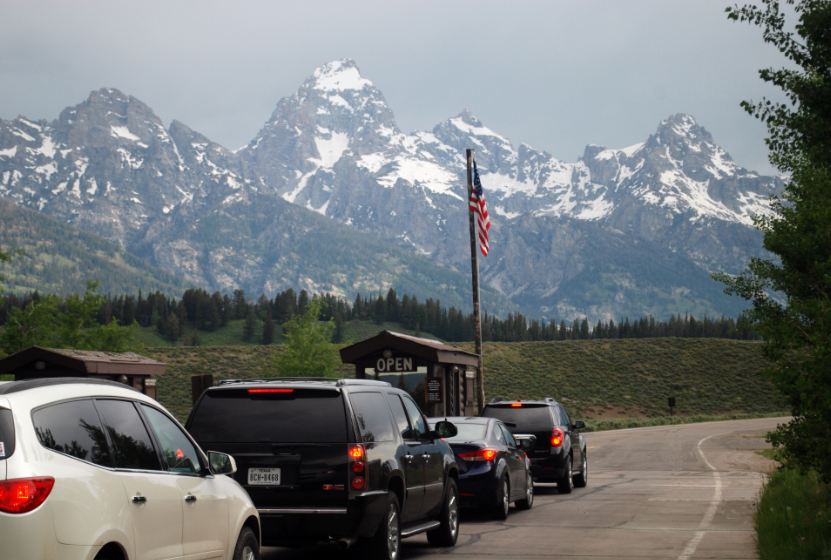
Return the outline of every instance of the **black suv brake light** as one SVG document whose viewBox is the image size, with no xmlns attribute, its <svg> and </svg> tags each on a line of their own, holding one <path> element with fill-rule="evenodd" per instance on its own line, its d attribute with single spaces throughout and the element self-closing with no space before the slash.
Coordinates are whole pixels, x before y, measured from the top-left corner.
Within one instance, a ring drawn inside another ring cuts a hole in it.
<svg viewBox="0 0 831 560">
<path fill-rule="evenodd" d="M 359 491 L 367 488 L 367 477 L 366 452 L 365 447 L 361 444 L 356 444 L 349 447 L 348 454 L 350 462 L 350 471 L 352 474 L 350 485 L 353 490 Z"/>
</svg>

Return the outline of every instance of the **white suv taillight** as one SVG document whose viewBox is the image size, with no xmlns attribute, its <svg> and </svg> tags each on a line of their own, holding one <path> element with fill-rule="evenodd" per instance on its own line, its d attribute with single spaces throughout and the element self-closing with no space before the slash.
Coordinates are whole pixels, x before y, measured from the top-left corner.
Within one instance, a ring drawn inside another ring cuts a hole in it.
<svg viewBox="0 0 831 560">
<path fill-rule="evenodd" d="M 54 477 L 38 477 L 34 478 L 16 479 L 0 481 L 0 511 L 7 513 L 18 514 L 30 512 L 41 505 L 49 495 L 54 485 Z"/>
</svg>

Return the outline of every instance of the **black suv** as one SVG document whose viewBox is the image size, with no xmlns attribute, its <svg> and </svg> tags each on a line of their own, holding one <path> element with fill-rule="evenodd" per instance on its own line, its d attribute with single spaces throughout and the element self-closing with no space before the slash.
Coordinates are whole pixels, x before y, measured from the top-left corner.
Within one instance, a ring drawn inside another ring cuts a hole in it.
<svg viewBox="0 0 831 560">
<path fill-rule="evenodd" d="M 528 453 L 531 460 L 533 478 L 535 482 L 556 482 L 560 493 L 570 493 L 574 486 L 586 487 L 588 479 L 588 464 L 585 439 L 579 430 L 585 428 L 585 423 L 579 420 L 572 423 L 564 406 L 550 397 L 543 400 L 520 401 L 496 400 L 486 404 L 481 416 L 495 417 L 504 421 L 514 435 L 531 434 L 537 437 L 534 446 Z"/>
<path fill-rule="evenodd" d="M 362 557 L 392 560 L 398 557 L 401 538 L 425 532 L 431 545 L 455 546 L 459 528 L 458 470 L 452 449 L 440 438 L 456 435 L 455 425 L 440 421 L 432 431 L 414 400 L 406 392 L 381 381 L 350 379 L 335 380 L 281 379 L 225 381 L 205 391 L 193 408 L 186 427 L 201 445 L 233 455 L 239 468 L 234 477 L 247 490 L 261 515 L 262 541 L 265 545 L 290 546 L 329 540 L 361 545 Z"/>
</svg>

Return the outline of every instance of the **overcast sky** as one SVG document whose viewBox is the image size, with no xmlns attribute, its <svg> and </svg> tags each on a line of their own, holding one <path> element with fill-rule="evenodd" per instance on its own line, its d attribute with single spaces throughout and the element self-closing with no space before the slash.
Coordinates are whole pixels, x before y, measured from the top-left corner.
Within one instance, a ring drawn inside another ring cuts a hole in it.
<svg viewBox="0 0 831 560">
<path fill-rule="evenodd" d="M 784 63 L 775 49 L 763 43 L 757 28 L 727 21 L 722 0 L 417 0 L 348 1 L 158 0 L 0 0 L 0 118 L 23 116 L 53 120 L 64 107 L 78 103 L 99 87 L 115 87 L 146 102 L 166 123 L 175 118 L 231 149 L 246 144 L 266 121 L 279 98 L 291 95 L 318 65 L 337 58 L 354 58 L 364 75 L 384 93 L 403 131 L 428 129 L 466 107 L 517 145 L 524 142 L 566 161 L 575 161 L 588 143 L 621 148 L 644 140 L 663 118 L 680 111 L 692 114 L 743 167 L 771 173 L 764 142 L 765 128 L 739 108 L 739 101 L 776 93 L 758 79 L 758 68 Z"/>
</svg>

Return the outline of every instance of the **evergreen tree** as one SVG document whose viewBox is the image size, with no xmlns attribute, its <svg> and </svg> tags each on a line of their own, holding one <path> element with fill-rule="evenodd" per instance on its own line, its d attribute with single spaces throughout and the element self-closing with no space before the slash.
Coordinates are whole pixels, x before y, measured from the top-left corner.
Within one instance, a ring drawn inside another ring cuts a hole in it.
<svg viewBox="0 0 831 560">
<path fill-rule="evenodd" d="M 243 331 L 242 335 L 244 340 L 248 342 L 252 341 L 254 339 L 256 328 L 256 323 L 257 319 L 255 311 L 253 307 L 248 307 L 248 309 L 243 326 Z"/>
<path fill-rule="evenodd" d="M 266 315 L 263 325 L 263 330 L 261 340 L 261 344 L 266 345 L 272 344 L 274 341 L 274 334 L 275 326 L 272 317 L 271 311 L 269 310 Z"/>
<path fill-rule="evenodd" d="M 789 177 L 783 194 L 774 207 L 775 214 L 757 221 L 764 234 L 764 245 L 777 259 L 753 259 L 745 273 L 735 278 L 720 276 L 730 291 L 751 300 L 753 305 L 749 318 L 764 340 L 765 354 L 776 363 L 771 373 L 776 384 L 789 398 L 794 419 L 769 436 L 772 442 L 783 449 L 787 460 L 801 467 L 816 469 L 825 481 L 831 482 L 831 309 L 831 176 L 831 3 L 827 0 L 790 0 L 798 20 L 794 27 L 776 0 L 761 0 L 763 6 L 747 5 L 728 8 L 728 18 L 753 24 L 761 28 L 765 42 L 773 44 L 791 62 L 787 68 L 760 70 L 760 78 L 784 90 L 787 102 L 775 102 L 764 99 L 758 103 L 743 102 L 743 108 L 767 124 L 770 161 Z"/>
</svg>

